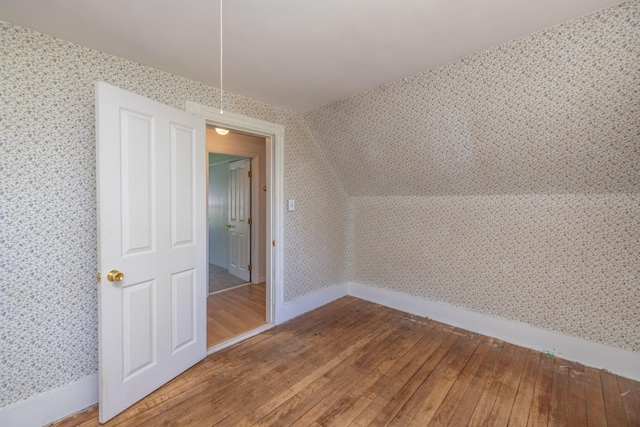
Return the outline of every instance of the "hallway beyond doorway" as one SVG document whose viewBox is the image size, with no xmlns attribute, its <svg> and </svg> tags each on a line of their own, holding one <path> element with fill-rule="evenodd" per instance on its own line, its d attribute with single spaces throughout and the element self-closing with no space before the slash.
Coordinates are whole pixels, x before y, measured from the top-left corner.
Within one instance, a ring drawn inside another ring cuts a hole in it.
<svg viewBox="0 0 640 427">
<path fill-rule="evenodd" d="M 238 286 L 247 283 L 246 281 L 228 272 L 228 270 L 224 268 L 217 266 L 213 264 L 209 264 L 209 294 Z"/>
</svg>

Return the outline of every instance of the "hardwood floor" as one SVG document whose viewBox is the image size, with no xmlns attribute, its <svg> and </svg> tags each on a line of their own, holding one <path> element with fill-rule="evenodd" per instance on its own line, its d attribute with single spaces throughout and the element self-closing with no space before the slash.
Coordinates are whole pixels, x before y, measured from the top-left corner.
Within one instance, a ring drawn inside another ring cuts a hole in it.
<svg viewBox="0 0 640 427">
<path fill-rule="evenodd" d="M 583 426 L 640 426 L 640 383 L 430 320 L 410 315 L 350 297 L 345 297 L 212 355 L 112 420 L 105 425 L 142 426 L 174 425 L 221 426 L 255 425 L 270 426 L 363 426 L 367 425 L 422 426 L 506 426 L 570 425 Z M 55 426 L 97 426 L 97 405 L 59 423 Z"/>
<path fill-rule="evenodd" d="M 266 324 L 266 286 L 264 282 L 259 284 L 252 284 L 231 289 L 210 295 L 207 299 L 207 348 Z"/>
</svg>

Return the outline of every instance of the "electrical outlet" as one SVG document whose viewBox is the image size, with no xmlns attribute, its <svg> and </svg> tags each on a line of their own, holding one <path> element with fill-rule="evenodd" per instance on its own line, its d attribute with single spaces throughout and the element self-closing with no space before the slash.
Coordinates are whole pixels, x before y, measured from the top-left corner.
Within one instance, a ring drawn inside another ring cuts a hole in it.
<svg viewBox="0 0 640 427">
<path fill-rule="evenodd" d="M 288 203 L 287 207 L 288 211 L 294 211 L 295 209 L 295 200 L 293 199 L 288 199 Z"/>
</svg>

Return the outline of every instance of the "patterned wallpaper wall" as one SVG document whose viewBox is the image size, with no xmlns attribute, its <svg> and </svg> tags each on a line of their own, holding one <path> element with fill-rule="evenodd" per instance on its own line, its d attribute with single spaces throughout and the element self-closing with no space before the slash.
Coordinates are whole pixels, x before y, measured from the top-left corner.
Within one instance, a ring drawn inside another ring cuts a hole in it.
<svg viewBox="0 0 640 427">
<path fill-rule="evenodd" d="M 94 106 L 94 82 L 100 80 L 181 109 L 187 100 L 218 106 L 219 93 L 217 89 L 9 24 L 0 22 L 0 218 L 0 407 L 4 406 L 86 377 L 97 372 L 96 212 Z M 319 149 L 300 115 L 242 97 L 230 95 L 227 110 L 285 125 L 285 197 L 297 198 L 297 210 L 284 216 L 284 277 L 286 301 L 343 281 L 345 272 L 346 222 L 347 202 L 344 190 Z"/>
<path fill-rule="evenodd" d="M 350 195 L 366 196 L 395 195 L 472 195 L 483 194 L 640 193 L 640 2 L 633 1 L 518 39 L 445 65 L 309 112 L 304 115 Z"/>
<path fill-rule="evenodd" d="M 350 239 L 348 276 L 351 281 L 387 288 L 637 352 L 640 352 L 640 95 L 640 1 L 631 1 L 490 49 L 304 114 L 350 197 Z"/>
<path fill-rule="evenodd" d="M 571 195 L 526 195 L 406 197 L 354 197 L 350 199 L 353 239 L 350 250 L 349 277 L 354 282 L 378 286 L 436 301 L 441 301 L 476 312 L 526 323 L 538 327 L 640 353 L 640 194 L 594 195 Z"/>
</svg>

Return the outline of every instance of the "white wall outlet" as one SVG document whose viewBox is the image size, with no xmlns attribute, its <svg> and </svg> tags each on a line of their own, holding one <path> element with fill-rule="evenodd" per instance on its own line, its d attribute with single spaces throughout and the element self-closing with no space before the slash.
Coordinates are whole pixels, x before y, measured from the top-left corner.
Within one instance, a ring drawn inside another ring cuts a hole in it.
<svg viewBox="0 0 640 427">
<path fill-rule="evenodd" d="M 295 209 L 295 200 L 293 199 L 288 199 L 288 202 L 287 207 L 288 211 L 294 211 Z"/>
</svg>

